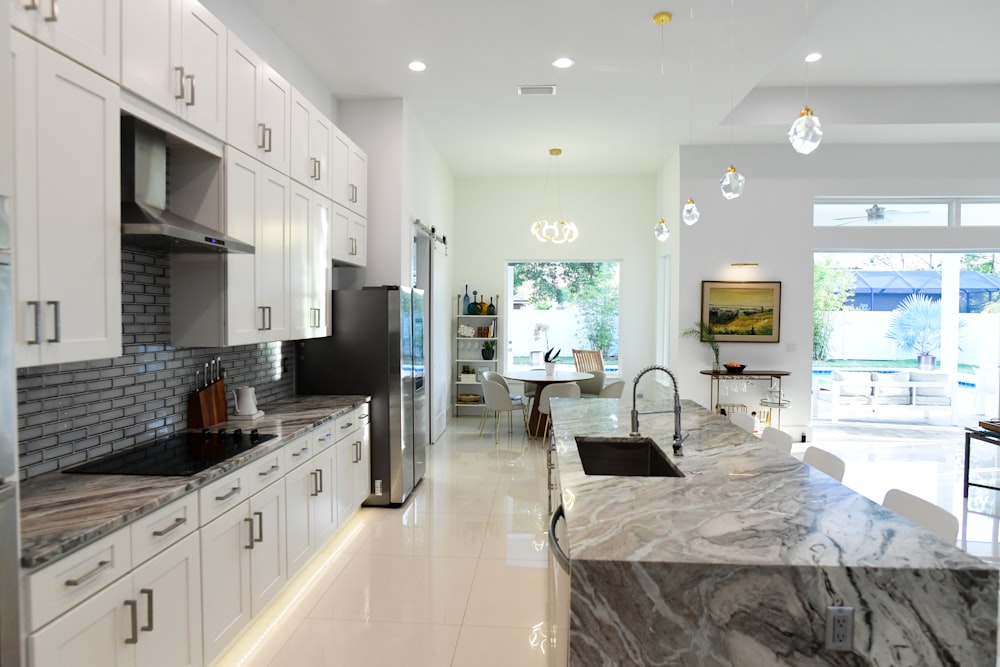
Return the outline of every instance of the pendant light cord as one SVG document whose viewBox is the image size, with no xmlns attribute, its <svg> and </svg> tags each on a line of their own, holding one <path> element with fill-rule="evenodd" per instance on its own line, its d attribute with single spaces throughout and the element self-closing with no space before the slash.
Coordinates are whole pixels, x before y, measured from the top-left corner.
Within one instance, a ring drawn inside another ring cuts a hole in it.
<svg viewBox="0 0 1000 667">
<path fill-rule="evenodd" d="M 735 110 L 734 106 L 735 62 L 735 0 L 731 0 L 730 23 L 730 124 L 730 163 L 734 161 L 733 157 L 734 149 L 734 120 L 733 115 Z"/>
<path fill-rule="evenodd" d="M 805 0 L 805 28 L 804 32 L 805 36 L 805 47 L 806 55 L 810 54 L 809 23 L 809 0 Z M 805 104 L 808 105 L 809 93 L 809 62 L 804 59 L 805 73 Z"/>
<path fill-rule="evenodd" d="M 692 5 L 689 16 L 690 20 L 689 27 L 689 145 L 693 145 L 693 127 L 694 107 L 693 103 L 694 93 L 694 58 L 693 54 L 694 36 L 694 9 Z"/>
</svg>

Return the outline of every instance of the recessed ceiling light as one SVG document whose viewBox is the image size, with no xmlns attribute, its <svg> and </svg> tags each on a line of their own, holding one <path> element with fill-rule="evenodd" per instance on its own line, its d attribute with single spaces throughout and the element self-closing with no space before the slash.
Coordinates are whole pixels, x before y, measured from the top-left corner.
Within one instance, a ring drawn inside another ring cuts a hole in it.
<svg viewBox="0 0 1000 667">
<path fill-rule="evenodd" d="M 426 64 L 420 61 L 413 61 L 409 63 L 408 67 L 411 71 L 418 72 L 422 72 L 426 70 Z"/>
<path fill-rule="evenodd" d="M 805 58 L 805 62 L 809 63 L 813 63 L 818 61 L 822 58 L 822 54 L 817 52 L 809 53 Z"/>
<path fill-rule="evenodd" d="M 574 61 L 567 57 L 561 57 L 552 62 L 552 64 L 554 67 L 562 69 L 570 67 L 574 65 Z"/>
</svg>

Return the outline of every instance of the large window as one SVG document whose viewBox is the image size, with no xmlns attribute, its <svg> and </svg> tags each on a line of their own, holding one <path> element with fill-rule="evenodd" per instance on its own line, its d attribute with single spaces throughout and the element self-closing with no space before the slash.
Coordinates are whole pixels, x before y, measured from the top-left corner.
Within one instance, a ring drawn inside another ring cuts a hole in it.
<svg viewBox="0 0 1000 667">
<path fill-rule="evenodd" d="M 573 366 L 572 349 L 597 349 L 602 351 L 607 372 L 618 371 L 619 331 L 619 287 L 620 261 L 576 261 L 572 262 L 509 262 L 507 269 L 507 326 L 508 352 L 505 356 L 507 365 L 512 368 L 541 367 L 547 350 L 560 351 L 557 363 L 564 366 Z"/>
<path fill-rule="evenodd" d="M 921 198 L 882 198 L 877 201 L 852 197 L 824 197 L 816 199 L 814 207 L 814 227 L 913 227 L 1000 226 L 1000 202 L 993 199 L 970 197 L 959 198 L 943 197 Z"/>
</svg>

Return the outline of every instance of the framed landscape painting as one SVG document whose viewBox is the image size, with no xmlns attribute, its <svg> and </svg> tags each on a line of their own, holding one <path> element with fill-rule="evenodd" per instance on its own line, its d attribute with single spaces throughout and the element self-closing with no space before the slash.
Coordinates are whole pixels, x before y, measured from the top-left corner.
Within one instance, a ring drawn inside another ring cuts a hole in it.
<svg viewBox="0 0 1000 667">
<path fill-rule="evenodd" d="M 712 329 L 718 342 L 750 342 L 775 343 L 779 341 L 780 305 L 781 282 L 751 282 L 702 281 L 702 307 L 701 320 Z"/>
</svg>

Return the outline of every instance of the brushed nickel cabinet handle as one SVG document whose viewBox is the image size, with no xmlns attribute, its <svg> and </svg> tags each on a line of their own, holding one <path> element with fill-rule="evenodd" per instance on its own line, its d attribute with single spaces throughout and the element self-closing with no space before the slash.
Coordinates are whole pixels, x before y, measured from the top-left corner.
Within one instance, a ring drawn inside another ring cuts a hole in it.
<svg viewBox="0 0 1000 667">
<path fill-rule="evenodd" d="M 96 567 L 83 575 L 74 579 L 65 580 L 64 584 L 67 586 L 77 586 L 85 583 L 113 565 L 113 561 L 108 560 L 104 561 L 100 561 Z"/>
<path fill-rule="evenodd" d="M 188 80 L 189 84 L 190 97 L 188 101 L 185 102 L 186 106 L 195 106 L 195 75 L 191 74 L 187 74 L 184 78 Z"/>
<path fill-rule="evenodd" d="M 249 544 L 243 548 L 251 550 L 254 548 L 254 523 L 252 518 L 248 517 L 243 520 L 249 524 Z"/>
<path fill-rule="evenodd" d="M 263 149 L 266 145 L 266 131 L 267 129 L 265 123 L 258 123 L 258 128 L 260 131 L 260 137 L 257 147 Z"/>
<path fill-rule="evenodd" d="M 347 429 L 353 427 L 353 423 L 352 422 L 348 422 L 341 426 L 341 428 L 342 430 Z"/>
<path fill-rule="evenodd" d="M 296 457 L 298 457 L 309 452 L 309 447 L 307 446 L 303 446 L 300 450 L 291 454 L 291 456 Z"/>
<path fill-rule="evenodd" d="M 266 324 L 266 306 L 258 306 L 258 308 L 261 312 L 261 325 L 258 330 L 262 331 L 267 329 Z"/>
<path fill-rule="evenodd" d="M 59 10 L 58 7 L 58 0 L 51 0 L 50 13 L 43 18 L 47 22 L 56 22 L 58 19 Z"/>
<path fill-rule="evenodd" d="M 187 519 L 183 517 L 177 517 L 172 524 L 167 527 L 167 528 L 155 530 L 151 533 L 156 537 L 161 537 L 171 532 L 182 525 L 186 523 Z"/>
<path fill-rule="evenodd" d="M 35 10 L 39 9 L 38 0 L 28 0 L 30 1 L 23 5 L 23 8 L 27 10 Z"/>
<path fill-rule="evenodd" d="M 136 644 L 138 641 L 138 629 L 137 606 L 137 602 L 134 600 L 124 600 L 124 606 L 129 607 L 130 611 L 131 636 L 125 639 L 125 644 Z"/>
<path fill-rule="evenodd" d="M 279 470 L 280 466 L 274 463 L 268 470 L 260 472 L 259 475 L 261 477 L 265 477 L 270 475 Z"/>
<path fill-rule="evenodd" d="M 61 318 L 60 301 L 47 301 L 46 306 L 53 306 L 54 310 L 53 314 L 54 332 L 54 338 L 47 339 L 46 342 L 53 343 L 61 342 Z"/>
<path fill-rule="evenodd" d="M 142 631 L 153 631 L 154 627 L 153 612 L 154 601 L 153 600 L 153 589 L 141 589 L 139 594 L 147 596 L 147 623 L 139 629 Z"/>
<path fill-rule="evenodd" d="M 236 487 L 232 487 L 229 492 L 221 496 L 216 496 L 215 499 L 217 501 L 225 501 L 240 493 L 242 488 L 238 486 Z"/>
<path fill-rule="evenodd" d="M 34 309 L 34 323 L 35 335 L 34 339 L 28 341 L 27 344 L 32 345 L 37 345 L 41 343 L 41 337 L 40 333 L 41 329 L 41 316 L 40 301 L 28 301 L 27 305 Z"/>
<path fill-rule="evenodd" d="M 184 84 L 184 67 L 180 66 L 177 66 L 174 68 L 178 75 L 178 90 L 175 94 L 175 99 L 182 99 L 185 97 Z"/>
<path fill-rule="evenodd" d="M 256 542 L 263 542 L 263 512 L 253 512 L 254 516 L 257 518 L 258 522 L 259 537 L 255 537 L 254 540 Z"/>
<path fill-rule="evenodd" d="M 318 475 L 320 471 L 318 470 L 309 472 L 313 482 L 313 489 L 310 493 L 310 496 L 314 497 L 319 495 L 320 492 L 319 489 Z"/>
<path fill-rule="evenodd" d="M 321 166 L 322 164 L 321 162 L 318 158 L 316 161 L 316 180 L 322 180 L 322 170 Z"/>
<path fill-rule="evenodd" d="M 266 145 L 265 152 L 272 153 L 272 128 L 266 126 L 265 130 L 266 140 Z"/>
</svg>

